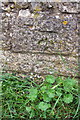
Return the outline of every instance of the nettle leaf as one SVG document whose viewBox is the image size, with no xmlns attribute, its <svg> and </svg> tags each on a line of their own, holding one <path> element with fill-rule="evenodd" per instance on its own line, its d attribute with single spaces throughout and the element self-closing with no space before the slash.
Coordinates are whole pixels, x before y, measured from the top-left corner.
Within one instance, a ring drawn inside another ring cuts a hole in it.
<svg viewBox="0 0 80 120">
<path fill-rule="evenodd" d="M 51 105 L 47 103 L 43 102 L 40 102 L 38 106 L 40 110 L 41 109 L 42 111 L 46 111 L 49 107 L 50 109 Z"/>
<path fill-rule="evenodd" d="M 64 94 L 63 100 L 65 103 L 69 103 L 73 102 L 73 95 L 71 94 L 66 94 L 65 96 Z"/>
<path fill-rule="evenodd" d="M 51 75 L 47 75 L 45 80 L 49 83 L 54 83 L 55 82 L 55 78 Z"/>
<path fill-rule="evenodd" d="M 51 97 L 50 99 L 49 96 L 46 94 L 43 95 L 43 100 L 46 102 L 50 102 L 51 101 Z"/>
</svg>

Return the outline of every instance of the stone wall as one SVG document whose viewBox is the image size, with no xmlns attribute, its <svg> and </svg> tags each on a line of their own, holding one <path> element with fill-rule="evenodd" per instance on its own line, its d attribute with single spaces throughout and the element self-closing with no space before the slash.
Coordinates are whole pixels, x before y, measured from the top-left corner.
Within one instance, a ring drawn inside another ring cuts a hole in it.
<svg viewBox="0 0 80 120">
<path fill-rule="evenodd" d="M 79 41 L 79 25 L 78 25 L 80 13 L 79 5 L 80 3 L 72 2 L 65 2 L 59 3 L 55 2 L 45 3 L 40 2 L 40 3 L 36 2 L 32 3 L 27 2 L 25 3 L 20 2 L 16 3 L 12 3 L 4 2 L 1 9 L 2 13 L 2 34 L 3 32 L 2 39 L 2 48 L 4 56 L 4 60 L 2 60 L 3 64 L 3 67 L 5 70 L 22 72 L 27 73 L 49 74 L 51 74 L 55 73 L 67 76 L 69 75 L 76 76 L 78 75 L 78 61 L 79 53 L 78 55 Z"/>
</svg>

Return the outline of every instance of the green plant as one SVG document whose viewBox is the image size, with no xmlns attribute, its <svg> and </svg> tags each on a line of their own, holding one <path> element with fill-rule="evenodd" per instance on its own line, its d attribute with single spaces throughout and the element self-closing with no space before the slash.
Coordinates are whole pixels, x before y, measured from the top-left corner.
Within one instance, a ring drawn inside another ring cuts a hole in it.
<svg viewBox="0 0 80 120">
<path fill-rule="evenodd" d="M 16 119 L 31 119 L 35 120 L 46 119 L 67 119 L 76 118 L 76 120 L 79 116 L 79 104 L 78 85 L 77 80 L 73 79 L 73 78 L 55 77 L 51 75 L 47 75 L 42 82 L 38 84 L 36 80 L 34 79 L 32 80 L 28 77 L 22 78 L 18 76 L 11 74 L 3 74 L 1 77 L 2 82 L 3 80 L 2 87 L 2 92 L 3 90 L 2 99 L 2 103 L 3 113 L 2 118 L 5 119 L 9 118 Z M 39 77 L 38 80 L 39 82 Z"/>
</svg>

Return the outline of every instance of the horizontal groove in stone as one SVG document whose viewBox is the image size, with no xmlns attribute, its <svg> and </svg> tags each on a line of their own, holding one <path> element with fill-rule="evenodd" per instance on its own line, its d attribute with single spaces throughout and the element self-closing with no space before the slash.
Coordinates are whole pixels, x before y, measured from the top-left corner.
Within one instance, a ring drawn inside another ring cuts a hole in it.
<svg viewBox="0 0 80 120">
<path fill-rule="evenodd" d="M 68 56 L 79 57 L 80 55 L 79 54 L 75 55 L 75 53 L 67 53 L 55 52 L 51 53 L 45 52 L 37 52 L 25 51 L 14 51 L 10 50 L 12 51 L 3 49 L 3 51 L 10 51 L 11 53 L 24 54 L 29 54 L 27 53 L 35 54 L 39 54 L 50 55 L 54 55 L 58 56 L 56 55 Z"/>
</svg>

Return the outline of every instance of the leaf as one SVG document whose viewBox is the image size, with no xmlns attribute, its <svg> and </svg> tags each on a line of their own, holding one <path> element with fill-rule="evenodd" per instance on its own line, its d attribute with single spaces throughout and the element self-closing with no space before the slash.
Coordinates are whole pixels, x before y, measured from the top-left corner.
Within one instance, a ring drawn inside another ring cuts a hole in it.
<svg viewBox="0 0 80 120">
<path fill-rule="evenodd" d="M 46 102 L 50 102 L 51 98 L 48 98 L 50 97 L 46 94 L 43 95 L 43 100 Z"/>
<path fill-rule="evenodd" d="M 60 77 L 60 76 L 56 78 L 56 82 L 59 83 L 63 83 L 64 82 L 63 77 Z"/>
<path fill-rule="evenodd" d="M 41 89 L 42 93 L 44 93 L 45 92 L 47 87 L 46 86 L 42 86 Z"/>
<path fill-rule="evenodd" d="M 50 109 L 51 105 L 44 102 L 40 102 L 38 106 L 40 110 L 41 109 L 42 111 L 46 111 L 49 107 Z"/>
<path fill-rule="evenodd" d="M 53 98 L 55 95 L 55 90 L 51 89 L 47 90 L 47 95 L 51 98 Z"/>
<path fill-rule="evenodd" d="M 72 88 L 72 86 L 68 86 L 67 83 L 64 87 L 64 90 L 68 92 L 71 92 Z"/>
<path fill-rule="evenodd" d="M 37 95 L 33 94 L 31 94 L 28 96 L 31 101 L 34 101 L 37 97 Z"/>
<path fill-rule="evenodd" d="M 52 116 L 55 115 L 54 111 L 51 111 L 51 114 Z"/>
<path fill-rule="evenodd" d="M 30 92 L 28 97 L 29 97 L 30 100 L 33 101 L 37 98 L 37 94 L 38 92 L 37 88 L 32 87 L 34 88 L 29 89 L 29 93 Z"/>
<path fill-rule="evenodd" d="M 39 116 L 46 119 L 47 118 L 46 111 L 44 112 Z"/>
<path fill-rule="evenodd" d="M 55 78 L 51 75 L 47 75 L 45 80 L 50 83 L 54 83 L 55 82 Z"/>
<path fill-rule="evenodd" d="M 66 84 L 72 86 L 74 86 L 76 84 L 76 80 L 69 78 L 67 78 L 64 82 L 64 86 Z"/>
<path fill-rule="evenodd" d="M 26 107 L 26 111 L 29 112 L 31 111 L 31 107 Z"/>
<path fill-rule="evenodd" d="M 56 94 L 59 96 L 62 95 L 62 88 L 57 88 L 56 90 Z"/>
<path fill-rule="evenodd" d="M 30 118 L 33 118 L 35 115 L 35 111 L 32 109 L 31 111 Z"/>
<path fill-rule="evenodd" d="M 64 90 L 68 92 L 70 92 L 73 88 L 75 86 L 76 82 L 74 79 L 66 78 L 68 79 L 64 80 L 63 87 L 64 85 Z"/>
<path fill-rule="evenodd" d="M 50 89 L 53 85 L 50 83 L 46 83 L 47 90 L 48 89 Z"/>
<path fill-rule="evenodd" d="M 68 94 L 64 95 L 63 101 L 66 103 L 71 103 L 73 100 L 73 95 L 71 94 Z"/>
<path fill-rule="evenodd" d="M 33 88 L 29 89 L 30 94 L 37 94 L 38 91 L 37 88 L 31 87 Z"/>
</svg>

